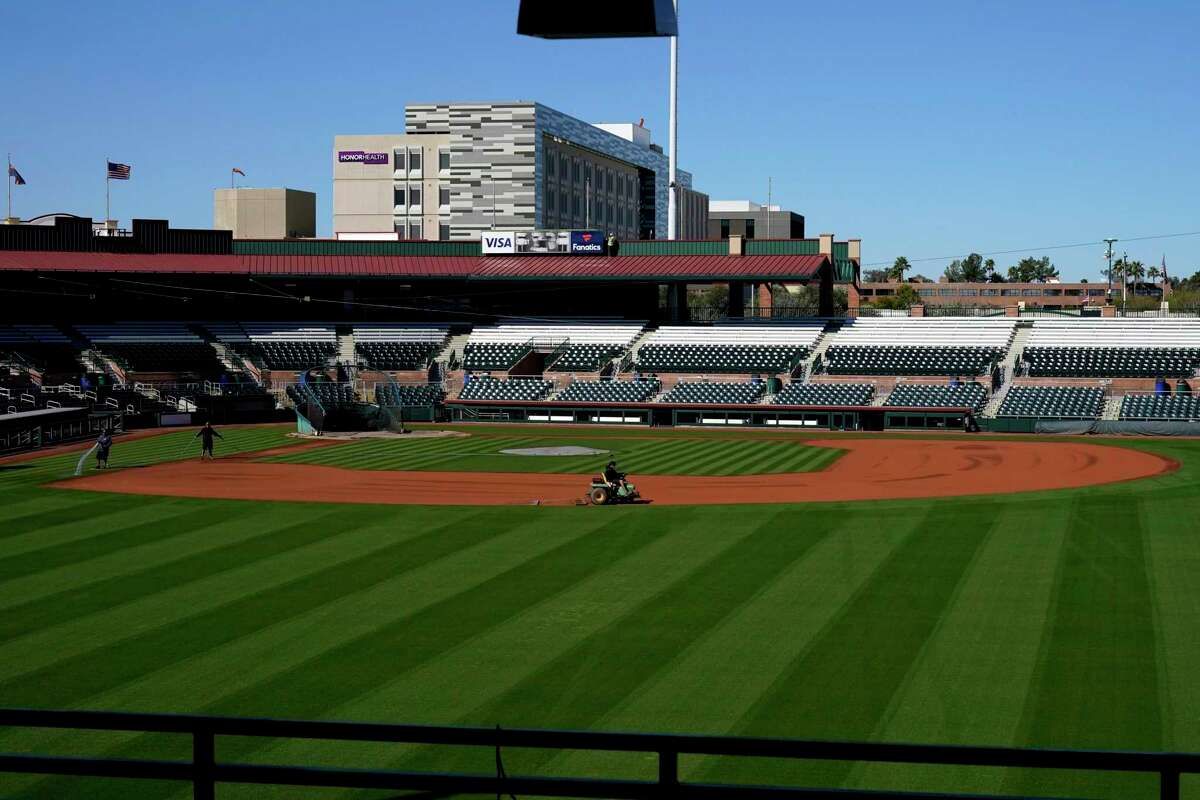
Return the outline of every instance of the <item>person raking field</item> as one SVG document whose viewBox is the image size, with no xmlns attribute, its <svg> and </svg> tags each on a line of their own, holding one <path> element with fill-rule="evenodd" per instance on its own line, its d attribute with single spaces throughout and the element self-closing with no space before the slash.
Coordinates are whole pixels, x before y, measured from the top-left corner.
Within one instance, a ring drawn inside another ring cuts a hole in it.
<svg viewBox="0 0 1200 800">
<path fill-rule="evenodd" d="M 200 438 L 202 443 L 202 448 L 201 461 L 207 456 L 210 461 L 214 458 L 214 437 L 219 438 L 223 440 L 223 436 L 212 426 L 211 421 L 208 421 L 197 433 L 195 438 Z"/>
</svg>

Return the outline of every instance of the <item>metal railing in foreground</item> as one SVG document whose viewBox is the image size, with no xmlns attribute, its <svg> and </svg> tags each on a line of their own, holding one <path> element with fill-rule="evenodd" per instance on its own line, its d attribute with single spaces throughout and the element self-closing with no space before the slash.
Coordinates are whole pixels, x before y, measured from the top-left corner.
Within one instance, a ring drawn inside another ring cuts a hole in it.
<svg viewBox="0 0 1200 800">
<path fill-rule="evenodd" d="M 179 734 L 192 738 L 192 760 L 177 761 L 13 754 L 0 754 L 0 772 L 51 775 L 181 781 L 191 783 L 195 799 L 212 800 L 218 783 L 438 792 L 648 800 L 663 798 L 830 798 L 1004 800 L 1000 796 L 899 791 L 704 784 L 680 781 L 680 755 L 937 765 L 1148 773 L 1159 775 L 1159 800 L 1178 800 L 1181 774 L 1200 774 L 1200 754 L 1186 754 L 835 742 L 759 738 L 383 724 L 86 711 L 0 709 L 0 726 L 10 728 L 45 728 Z M 223 736 L 480 747 L 495 751 L 496 770 L 488 775 L 219 762 L 216 758 L 216 739 Z M 643 753 L 657 756 L 656 780 L 507 776 L 503 766 L 504 750 L 516 748 Z"/>
</svg>

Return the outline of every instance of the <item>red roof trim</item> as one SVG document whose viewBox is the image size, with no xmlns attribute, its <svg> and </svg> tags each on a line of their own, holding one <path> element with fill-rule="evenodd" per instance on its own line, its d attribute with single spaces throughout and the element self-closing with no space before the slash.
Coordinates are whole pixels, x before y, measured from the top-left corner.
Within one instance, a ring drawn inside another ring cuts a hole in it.
<svg viewBox="0 0 1200 800">
<path fill-rule="evenodd" d="M 521 257 L 316 255 L 209 255 L 129 254 L 22 251 L 0 251 L 0 271 L 50 271 L 126 273 L 388 277 L 490 280 L 559 280 L 744 279 L 806 280 L 816 275 L 828 259 L 818 255 L 781 255 L 729 256 L 725 255 L 585 257 L 525 256 Z"/>
</svg>

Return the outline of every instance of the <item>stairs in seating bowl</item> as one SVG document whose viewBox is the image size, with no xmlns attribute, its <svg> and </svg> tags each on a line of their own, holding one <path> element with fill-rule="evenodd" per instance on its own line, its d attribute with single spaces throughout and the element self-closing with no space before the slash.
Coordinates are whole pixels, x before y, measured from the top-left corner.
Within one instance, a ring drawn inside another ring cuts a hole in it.
<svg viewBox="0 0 1200 800">
<path fill-rule="evenodd" d="M 1015 370 L 1019 356 L 1024 350 L 1032 331 L 1032 326 L 1018 325 L 1016 329 L 1008 350 L 1001 364 L 1005 382 L 1010 382 Z"/>
<path fill-rule="evenodd" d="M 337 360 L 339 364 L 353 365 L 358 363 L 353 334 L 349 332 L 340 332 L 336 334 L 337 338 Z"/>
<path fill-rule="evenodd" d="M 462 365 L 464 348 L 470 337 L 470 332 L 453 335 L 448 341 L 446 345 L 438 355 L 437 353 L 436 360 L 444 363 L 448 363 L 452 353 L 456 357 L 459 364 Z"/>
<path fill-rule="evenodd" d="M 808 354 L 803 362 L 803 378 L 806 383 L 811 379 L 813 366 L 818 356 L 823 357 L 824 353 L 832 343 L 834 338 L 833 334 L 841 327 L 840 323 L 829 323 L 826 326 L 815 347 Z"/>
<path fill-rule="evenodd" d="M 997 414 L 1012 385 L 1011 381 L 1002 385 L 1000 389 L 991 395 L 981 414 L 982 417 L 994 418 Z"/>
<path fill-rule="evenodd" d="M 629 345 L 627 352 L 631 358 L 631 363 L 636 364 L 638 352 L 641 346 L 654 331 L 650 329 L 646 329 L 639 334 Z"/>
<path fill-rule="evenodd" d="M 1110 396 L 1105 399 L 1104 406 L 1100 418 L 1102 420 L 1111 421 L 1115 421 L 1119 419 L 1122 402 L 1123 397 Z"/>
</svg>

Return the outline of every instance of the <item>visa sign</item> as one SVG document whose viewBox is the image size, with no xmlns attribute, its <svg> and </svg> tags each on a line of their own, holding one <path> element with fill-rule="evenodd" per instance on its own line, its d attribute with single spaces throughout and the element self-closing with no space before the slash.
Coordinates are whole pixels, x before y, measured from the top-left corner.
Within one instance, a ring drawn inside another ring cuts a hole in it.
<svg viewBox="0 0 1200 800">
<path fill-rule="evenodd" d="M 601 231 L 571 231 L 570 253 L 580 255 L 604 255 L 604 239 Z"/>
<path fill-rule="evenodd" d="M 515 239 L 515 232 L 484 232 L 481 236 L 482 253 L 486 255 L 491 254 L 512 254 L 516 252 Z"/>
</svg>

